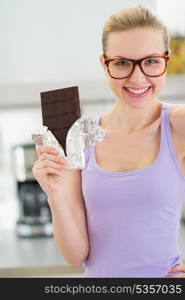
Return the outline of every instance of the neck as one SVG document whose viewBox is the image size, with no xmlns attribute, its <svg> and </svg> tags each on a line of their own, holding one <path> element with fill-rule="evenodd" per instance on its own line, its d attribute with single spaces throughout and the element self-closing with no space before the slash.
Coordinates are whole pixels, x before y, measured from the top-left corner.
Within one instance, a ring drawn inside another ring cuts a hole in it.
<svg viewBox="0 0 185 300">
<path fill-rule="evenodd" d="M 161 110 L 162 102 L 158 100 L 155 100 L 140 108 L 134 108 L 127 105 L 126 103 L 120 102 L 120 100 L 117 100 L 113 107 L 105 116 L 105 122 L 104 126 L 112 130 L 123 132 L 126 134 L 131 134 L 135 132 L 139 131 L 150 125 L 152 123 L 158 118 L 159 118 Z"/>
</svg>

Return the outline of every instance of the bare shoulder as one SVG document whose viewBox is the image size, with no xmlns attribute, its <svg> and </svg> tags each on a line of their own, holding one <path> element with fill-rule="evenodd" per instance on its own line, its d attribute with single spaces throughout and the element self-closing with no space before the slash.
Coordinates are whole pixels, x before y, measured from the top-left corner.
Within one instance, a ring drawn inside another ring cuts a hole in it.
<svg viewBox="0 0 185 300">
<path fill-rule="evenodd" d="M 170 107 L 170 115 L 169 113 L 170 123 L 172 128 L 177 135 L 181 137 L 185 137 L 185 104 L 172 104 Z"/>
</svg>

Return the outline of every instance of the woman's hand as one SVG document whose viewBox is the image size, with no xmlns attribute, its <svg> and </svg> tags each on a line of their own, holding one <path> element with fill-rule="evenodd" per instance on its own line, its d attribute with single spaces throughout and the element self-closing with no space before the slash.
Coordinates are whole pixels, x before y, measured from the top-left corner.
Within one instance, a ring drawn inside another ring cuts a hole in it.
<svg viewBox="0 0 185 300">
<path fill-rule="evenodd" d="M 36 146 L 37 156 L 38 154 L 38 159 L 34 164 L 32 171 L 35 178 L 39 183 L 44 192 L 46 193 L 49 198 L 61 198 L 62 190 L 62 180 L 63 182 L 62 175 L 62 170 L 66 169 L 67 165 L 67 162 L 65 158 L 60 158 L 59 153 L 55 148 L 43 145 L 38 145 L 40 146 Z"/>
<path fill-rule="evenodd" d="M 171 274 L 165 277 L 170 278 L 185 278 L 185 264 L 179 264 L 171 268 L 168 272 L 173 272 L 171 273 L 176 272 L 181 272 L 178 274 Z"/>
</svg>

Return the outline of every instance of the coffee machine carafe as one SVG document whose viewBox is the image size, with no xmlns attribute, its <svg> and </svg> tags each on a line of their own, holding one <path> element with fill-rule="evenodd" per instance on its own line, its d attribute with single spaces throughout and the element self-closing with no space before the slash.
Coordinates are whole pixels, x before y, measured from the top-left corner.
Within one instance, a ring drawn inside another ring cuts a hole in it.
<svg viewBox="0 0 185 300">
<path fill-rule="evenodd" d="M 34 178 L 32 173 L 32 169 L 33 165 L 37 158 L 35 147 L 35 144 L 23 144 L 21 145 L 17 145 L 12 148 L 12 159 L 14 175 L 16 183 L 16 188 L 18 201 L 19 211 L 19 215 L 18 219 L 16 223 L 16 230 L 17 236 L 22 237 L 43 237 L 52 236 L 52 223 L 51 212 L 47 201 L 47 197 L 36 180 Z"/>
</svg>

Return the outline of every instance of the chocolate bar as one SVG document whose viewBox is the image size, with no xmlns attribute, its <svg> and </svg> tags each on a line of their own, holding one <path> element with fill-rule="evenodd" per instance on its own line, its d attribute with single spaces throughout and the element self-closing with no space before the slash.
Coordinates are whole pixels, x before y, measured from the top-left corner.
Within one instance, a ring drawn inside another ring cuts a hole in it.
<svg viewBox="0 0 185 300">
<path fill-rule="evenodd" d="M 48 128 L 54 135 L 63 148 L 66 156 L 66 139 L 68 131 L 75 121 L 81 117 L 81 112 L 79 99 L 79 95 L 78 86 L 71 87 L 60 89 L 42 92 L 40 93 L 41 97 L 41 101 L 42 115 L 43 126 L 47 126 Z"/>
</svg>

